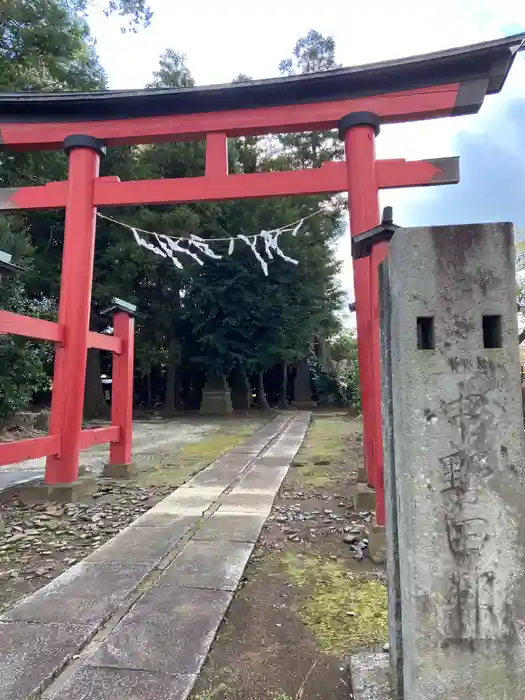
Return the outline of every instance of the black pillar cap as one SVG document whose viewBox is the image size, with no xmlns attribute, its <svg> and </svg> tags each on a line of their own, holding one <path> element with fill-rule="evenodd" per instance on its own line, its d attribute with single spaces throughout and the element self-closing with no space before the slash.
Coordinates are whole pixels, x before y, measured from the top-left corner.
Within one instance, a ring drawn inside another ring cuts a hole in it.
<svg viewBox="0 0 525 700">
<path fill-rule="evenodd" d="M 385 241 L 389 242 L 393 236 L 395 232 L 400 226 L 393 224 L 393 212 L 392 207 L 385 207 L 383 211 L 382 221 L 380 225 L 352 237 L 352 258 L 355 260 L 369 256 L 375 244 Z"/>
<path fill-rule="evenodd" d="M 365 125 L 374 127 L 375 135 L 378 136 L 380 129 L 380 119 L 378 115 L 372 112 L 362 111 L 358 112 L 354 112 L 346 115 L 340 119 L 338 123 L 339 138 L 343 140 L 348 130 L 356 126 L 360 126 Z"/>
<path fill-rule="evenodd" d="M 88 135 L 78 134 L 74 134 L 66 137 L 63 144 L 64 150 L 68 155 L 73 149 L 81 148 L 93 150 L 97 152 L 102 158 L 106 153 L 106 148 L 103 142 L 99 139 Z"/>
</svg>

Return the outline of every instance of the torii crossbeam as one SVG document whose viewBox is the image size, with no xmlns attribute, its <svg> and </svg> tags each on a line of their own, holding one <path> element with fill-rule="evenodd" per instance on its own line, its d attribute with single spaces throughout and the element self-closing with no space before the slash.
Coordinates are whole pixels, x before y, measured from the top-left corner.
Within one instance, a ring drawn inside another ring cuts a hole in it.
<svg viewBox="0 0 525 700">
<path fill-rule="evenodd" d="M 375 160 L 375 140 L 382 125 L 478 112 L 486 95 L 500 92 L 525 34 L 495 41 L 406 59 L 298 76 L 200 88 L 70 93 L 42 93 L 0 94 L 0 138 L 3 149 L 28 150 L 65 148 L 69 156 L 69 180 L 40 186 L 0 190 L 1 210 L 66 208 L 66 215 L 58 324 L 51 323 L 0 311 L 0 332 L 55 341 L 57 345 L 49 437 L 0 445 L 0 466 L 23 459 L 47 456 L 46 484 L 69 484 L 78 479 L 79 451 L 96 443 L 111 442 L 110 462 L 125 464 L 131 460 L 132 326 L 121 317 L 114 339 L 89 331 L 96 207 L 159 204 L 348 191 L 352 237 L 380 225 L 378 194 L 380 189 L 456 183 L 459 178 L 458 158 L 417 161 Z M 377 488 L 377 521 L 383 524 L 382 459 L 377 268 L 389 247 L 386 240 L 371 248 L 371 253 L 353 260 L 364 429 L 364 451 L 369 483 Z M 337 129 L 345 144 L 345 162 L 331 162 L 318 169 L 236 175 L 227 174 L 227 138 L 237 136 Z M 206 139 L 206 172 L 200 177 L 146 181 L 121 182 L 115 177 L 98 177 L 99 160 L 106 146 Z M 114 352 L 117 405 L 112 410 L 112 427 L 95 431 L 81 431 L 87 347 L 101 347 Z"/>
</svg>

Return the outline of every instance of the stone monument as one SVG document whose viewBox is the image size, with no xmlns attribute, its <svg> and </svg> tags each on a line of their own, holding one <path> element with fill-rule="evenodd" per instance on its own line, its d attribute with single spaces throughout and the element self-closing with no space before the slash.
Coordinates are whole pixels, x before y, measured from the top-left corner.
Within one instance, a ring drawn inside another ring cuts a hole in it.
<svg viewBox="0 0 525 700">
<path fill-rule="evenodd" d="M 524 446 L 516 308 L 513 232 L 511 223 L 400 229 L 391 240 L 389 257 L 380 276 L 385 482 L 387 519 L 391 670 L 395 694 L 405 700 L 523 700 L 525 693 L 525 525 Z M 355 665 L 356 673 L 368 664 Z"/>
<path fill-rule="evenodd" d="M 233 412 L 231 393 L 228 383 L 224 375 L 210 375 L 203 390 L 200 411 L 200 415 L 227 415 Z"/>
</svg>

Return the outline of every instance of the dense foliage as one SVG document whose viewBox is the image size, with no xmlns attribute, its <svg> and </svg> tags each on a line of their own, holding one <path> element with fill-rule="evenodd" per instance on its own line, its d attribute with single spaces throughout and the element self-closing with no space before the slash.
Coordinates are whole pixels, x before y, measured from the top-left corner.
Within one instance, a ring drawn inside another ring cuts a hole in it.
<svg viewBox="0 0 525 700">
<path fill-rule="evenodd" d="M 200 390 L 209 375 L 240 375 L 248 385 L 259 386 L 259 400 L 265 404 L 264 387 L 280 376 L 270 393 L 284 403 L 289 395 L 294 363 L 308 356 L 317 357 L 318 374 L 324 370 L 324 359 L 314 352 L 318 344 L 338 334 L 342 294 L 337 282 L 338 265 L 332 252 L 341 230 L 342 204 L 308 219 L 298 236 L 284 235 L 281 247 L 300 262 L 296 267 L 278 259 L 272 262 L 267 278 L 250 250 L 237 245 L 235 255 L 199 266 L 188 258 L 181 272 L 170 262 L 138 247 L 129 231 L 107 220 L 98 221 L 93 292 L 92 328 L 103 327 L 97 311 L 115 295 L 137 304 L 143 315 L 137 325 L 136 361 L 138 402 L 149 406 L 161 402 L 168 413 L 181 405 L 197 405 Z M 0 90 L 87 90 L 103 88 L 107 81 L 98 61 L 86 18 L 89 0 L 0 0 Z M 318 211 L 323 198 L 311 197 L 120 209 L 104 213 L 145 229 L 183 238 L 194 233 L 211 239 L 283 226 Z M 0 288 L 0 306 L 28 314 L 53 313 L 58 295 L 63 234 L 63 212 L 34 212 L 5 218 L 0 247 L 30 264 L 20 279 Z M 269 138 L 240 138 L 229 142 L 229 172 L 242 173 L 319 166 L 323 161 L 340 156 L 341 147 L 333 132 L 308 134 L 290 134 Z M 102 165 L 102 174 L 119 175 L 122 180 L 196 176 L 204 173 L 204 143 L 179 142 L 140 147 L 110 149 Z M 18 409 L 50 380 L 49 348 L 27 343 L 3 339 L 0 352 L 9 353 L 9 368 L 0 356 L 0 417 Z M 0 160 L 0 187 L 10 187 L 65 179 L 68 164 L 63 153 L 2 153 Z M 336 67 L 334 41 L 313 31 L 298 41 L 291 58 L 280 63 L 283 74 Z M 151 87 L 190 87 L 195 84 L 182 55 L 168 49 L 151 81 Z M 100 385 L 100 372 L 109 369 L 108 358 L 90 350 L 86 388 L 86 413 L 90 418 L 103 413 L 106 408 Z M 132 28 L 149 22 L 150 12 L 145 0 L 108 0 L 106 10 L 122 15 Z M 358 395 L 350 377 L 338 377 L 333 364 L 328 370 L 347 401 Z M 225 243 L 216 242 L 216 251 L 226 253 Z M 355 352 L 346 359 L 355 367 Z"/>
</svg>

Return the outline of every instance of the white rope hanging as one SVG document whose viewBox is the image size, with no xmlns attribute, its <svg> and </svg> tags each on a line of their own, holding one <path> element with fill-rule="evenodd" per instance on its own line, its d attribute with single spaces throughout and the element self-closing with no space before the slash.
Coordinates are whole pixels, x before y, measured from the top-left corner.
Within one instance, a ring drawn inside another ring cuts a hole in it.
<svg viewBox="0 0 525 700">
<path fill-rule="evenodd" d="M 99 217 L 131 230 L 138 245 L 164 258 L 169 258 L 178 269 L 183 269 L 183 265 L 180 260 L 180 256 L 187 255 L 200 265 L 205 265 L 201 255 L 216 260 L 220 260 L 224 257 L 215 253 L 210 244 L 222 241 L 229 242 L 227 256 L 233 255 L 236 241 L 241 241 L 249 247 L 260 264 L 265 276 L 268 276 L 268 261 L 272 261 L 277 256 L 289 263 L 297 265 L 299 261 L 286 255 L 280 248 L 279 239 L 283 233 L 290 233 L 295 237 L 306 220 L 321 213 L 326 212 L 326 206 L 317 211 L 285 227 L 271 230 L 264 230 L 257 234 L 248 236 L 241 234 L 224 238 L 205 239 L 193 234 L 187 238 L 178 238 L 141 229 L 98 213 Z M 259 240 L 263 241 L 264 247 L 264 253 L 260 252 L 257 248 Z M 155 242 L 150 242 L 140 234 L 152 237 Z"/>
</svg>

